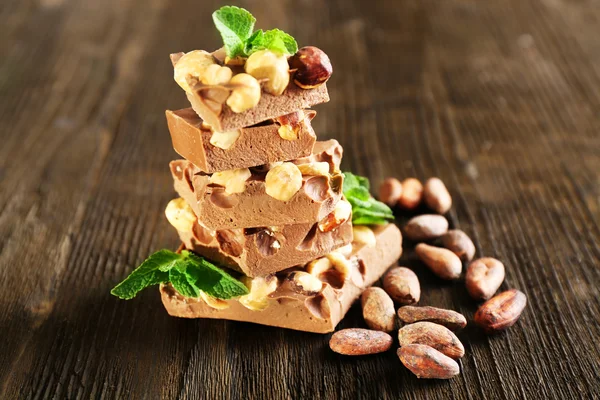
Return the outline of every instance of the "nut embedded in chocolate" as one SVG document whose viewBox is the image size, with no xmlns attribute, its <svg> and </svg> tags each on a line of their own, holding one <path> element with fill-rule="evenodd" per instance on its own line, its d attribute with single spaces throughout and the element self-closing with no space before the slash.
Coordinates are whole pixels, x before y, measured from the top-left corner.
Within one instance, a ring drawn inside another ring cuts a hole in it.
<svg viewBox="0 0 600 400">
<path fill-rule="evenodd" d="M 303 89 L 313 89 L 325 83 L 330 77 L 332 73 L 332 66 L 328 56 L 323 51 L 316 47 L 312 46 L 307 46 L 300 49 L 294 56 L 290 58 L 289 62 L 291 70 L 296 70 L 294 74 L 294 83 Z"/>
</svg>

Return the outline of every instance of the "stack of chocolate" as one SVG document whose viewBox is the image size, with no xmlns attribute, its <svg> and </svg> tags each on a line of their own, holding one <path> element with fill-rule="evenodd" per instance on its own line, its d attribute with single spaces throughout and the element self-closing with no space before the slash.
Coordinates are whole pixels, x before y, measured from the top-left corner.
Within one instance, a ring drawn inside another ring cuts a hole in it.
<svg viewBox="0 0 600 400">
<path fill-rule="evenodd" d="M 352 225 L 352 205 L 342 196 L 344 175 L 340 171 L 342 148 L 336 140 L 318 141 L 310 123 L 317 113 L 307 108 L 329 101 L 326 82 L 331 74 L 331 65 L 325 53 L 314 47 L 304 47 L 291 57 L 279 56 L 267 50 L 261 51 L 240 62 L 228 59 L 222 50 L 211 53 L 201 51 L 173 54 L 171 58 L 175 69 L 175 79 L 185 91 L 192 108 L 165 112 L 174 150 L 184 158 L 170 163 L 175 189 L 180 197 L 171 201 L 166 208 L 167 219 L 176 229 L 185 248 L 228 270 L 248 287 L 249 294 L 228 300 L 212 297 L 201 291 L 198 298 L 183 297 L 169 282 L 161 285 L 162 300 L 170 315 L 189 318 L 219 318 L 244 321 L 314 332 L 331 332 L 361 292 L 379 278 L 390 265 L 398 260 L 401 250 L 401 234 L 393 224 L 374 227 Z"/>
</svg>

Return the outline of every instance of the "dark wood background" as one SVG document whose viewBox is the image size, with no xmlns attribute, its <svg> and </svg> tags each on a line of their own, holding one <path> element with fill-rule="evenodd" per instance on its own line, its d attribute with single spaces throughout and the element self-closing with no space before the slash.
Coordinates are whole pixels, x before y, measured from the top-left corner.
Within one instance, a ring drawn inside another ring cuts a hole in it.
<svg viewBox="0 0 600 400">
<path fill-rule="evenodd" d="M 474 237 L 479 255 L 499 257 L 508 266 L 504 288 L 516 287 L 527 293 L 530 302 L 520 322 L 505 334 L 488 338 L 472 325 L 460 334 L 468 353 L 461 361 L 461 375 L 449 381 L 419 381 L 402 367 L 394 352 L 363 358 L 340 357 L 327 349 L 328 336 L 222 321 L 173 319 L 162 308 L 157 290 L 148 290 L 133 301 L 123 302 L 109 295 L 110 288 L 155 249 L 177 247 L 176 235 L 163 216 L 164 205 L 174 196 L 167 163 L 174 158 L 163 110 L 185 107 L 187 101 L 173 80 L 168 53 L 221 45 L 209 16 L 222 2 L 200 0 L 2 0 L 0 14 L 0 398 L 238 399 L 295 398 L 533 399 L 600 398 L 600 246 L 600 5 L 598 1 L 534 0 L 477 1 L 473 0 L 345 0 L 245 1 L 239 4 L 253 11 L 261 28 L 279 27 L 294 34 L 301 45 L 316 44 L 331 56 L 335 71 L 329 86 L 332 102 L 318 107 L 315 129 L 321 138 L 335 137 L 345 145 L 344 166 L 369 177 L 376 186 L 384 176 L 441 177 L 450 188 L 456 205 L 450 214 L 451 223 Z M 407 252 L 401 263 L 414 267 L 423 282 L 422 304 L 457 309 L 470 319 L 477 305 L 468 300 L 462 283 L 441 283 Z M 355 305 L 340 327 L 364 326 Z"/>
</svg>

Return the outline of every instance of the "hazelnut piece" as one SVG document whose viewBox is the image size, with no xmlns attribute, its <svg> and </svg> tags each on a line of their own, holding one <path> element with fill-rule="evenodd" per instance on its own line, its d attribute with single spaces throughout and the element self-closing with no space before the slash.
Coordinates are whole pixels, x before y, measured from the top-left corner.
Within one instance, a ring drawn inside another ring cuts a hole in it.
<svg viewBox="0 0 600 400">
<path fill-rule="evenodd" d="M 284 55 L 278 55 L 269 50 L 261 50 L 252 54 L 247 60 L 244 67 L 246 72 L 259 80 L 264 79 L 268 80 L 264 84 L 264 88 L 266 92 L 276 96 L 281 95 L 287 87 L 289 82 L 289 72 L 287 60 Z"/>
<path fill-rule="evenodd" d="M 183 198 L 176 198 L 169 202 L 165 210 L 165 214 L 169 223 L 179 231 L 182 232 L 191 232 L 196 220 L 196 216 L 191 208 Z"/>
<path fill-rule="evenodd" d="M 332 66 L 329 57 L 323 51 L 316 47 L 312 46 L 300 48 L 294 56 L 289 59 L 290 70 L 296 70 L 294 76 L 294 83 L 298 86 L 304 89 L 313 89 L 325 83 L 330 77 L 332 73 Z"/>
</svg>

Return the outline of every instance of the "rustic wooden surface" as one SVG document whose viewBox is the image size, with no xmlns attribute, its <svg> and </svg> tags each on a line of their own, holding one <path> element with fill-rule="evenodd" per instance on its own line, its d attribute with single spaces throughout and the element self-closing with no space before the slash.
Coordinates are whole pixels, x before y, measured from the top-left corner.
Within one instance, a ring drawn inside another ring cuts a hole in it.
<svg viewBox="0 0 600 400">
<path fill-rule="evenodd" d="M 209 14 L 222 3 L 205 0 L 3 0 L 0 8 L 0 316 L 0 398 L 238 399 L 295 398 L 533 399 L 600 398 L 600 228 L 600 50 L 598 1 L 534 0 L 479 1 L 471 0 L 408 1 L 360 0 L 245 1 L 239 4 L 252 10 L 262 28 L 279 27 L 293 33 L 301 44 L 316 44 L 330 54 L 336 70 L 329 86 L 332 102 L 318 107 L 315 129 L 322 138 L 336 137 L 345 147 L 344 167 L 369 176 L 375 185 L 385 176 L 440 176 L 451 189 L 455 202 L 450 221 L 474 237 L 480 255 L 500 257 L 508 267 L 505 288 L 514 287 L 526 292 L 530 301 L 521 321 L 507 333 L 488 338 L 472 325 L 460 334 L 468 353 L 461 361 L 461 375 L 450 381 L 419 381 L 400 365 L 394 351 L 373 357 L 345 358 L 328 351 L 326 336 L 223 321 L 173 319 L 167 316 L 154 289 L 127 303 L 109 295 L 109 289 L 155 249 L 176 247 L 176 236 L 163 216 L 164 205 L 174 196 L 167 164 L 173 157 L 163 111 L 186 106 L 185 98 L 172 79 L 168 53 L 220 45 Z M 407 251 L 402 263 L 412 266 L 423 280 L 422 304 L 454 308 L 471 318 L 475 308 L 460 282 L 449 284 L 434 278 Z M 340 327 L 363 326 L 359 310 L 355 306 Z"/>
</svg>

